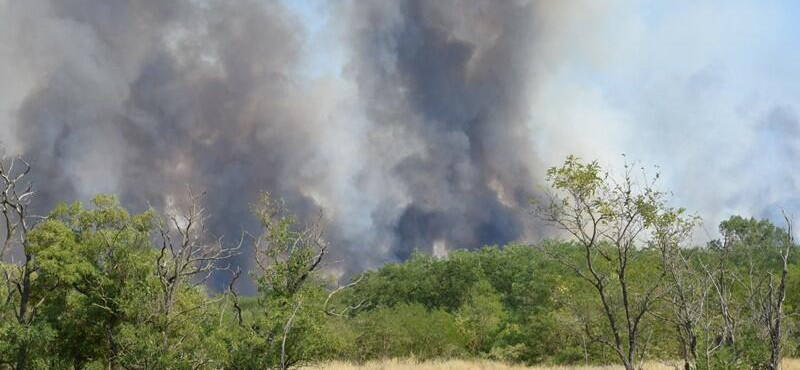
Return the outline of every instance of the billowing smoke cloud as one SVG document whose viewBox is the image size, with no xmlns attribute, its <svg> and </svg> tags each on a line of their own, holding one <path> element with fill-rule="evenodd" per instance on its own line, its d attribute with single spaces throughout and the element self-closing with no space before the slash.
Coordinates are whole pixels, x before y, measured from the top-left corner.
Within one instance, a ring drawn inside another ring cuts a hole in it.
<svg viewBox="0 0 800 370">
<path fill-rule="evenodd" d="M 659 164 L 678 203 L 700 211 L 712 226 L 728 213 L 770 214 L 766 207 L 776 203 L 792 206 L 798 179 L 786 166 L 799 160 L 797 108 L 792 100 L 800 91 L 787 84 L 795 58 L 769 58 L 784 53 L 772 36 L 793 34 L 777 5 L 761 7 L 742 1 L 720 9 L 711 2 L 689 2 L 662 7 L 626 1 L 443 0 L 307 1 L 251 0 L 99 1 L 81 0 L 0 0 L 0 137 L 8 151 L 21 153 L 34 164 L 40 210 L 58 201 L 85 200 L 95 193 L 115 193 L 131 208 L 162 207 L 183 196 L 186 183 L 205 191 L 215 233 L 235 238 L 241 227 L 256 228 L 248 207 L 262 189 L 284 198 L 292 211 L 306 219 L 322 208 L 331 220 L 330 235 L 342 263 L 331 268 L 350 272 L 405 258 L 415 249 L 433 253 L 543 237 L 527 212 L 528 197 L 538 194 L 544 170 L 572 153 L 613 165 L 623 152 L 648 164 Z"/>
<path fill-rule="evenodd" d="M 2 58 L 21 74 L 5 105 L 6 142 L 34 164 L 42 209 L 59 200 L 85 199 L 99 192 L 118 193 L 125 204 L 140 208 L 149 203 L 161 208 L 189 184 L 208 192 L 207 202 L 219 232 L 236 233 L 241 225 L 253 227 L 248 205 L 263 188 L 285 198 L 293 211 L 307 217 L 322 207 L 333 220 L 331 235 L 350 269 L 369 267 L 385 261 L 406 258 L 413 249 L 468 247 L 511 241 L 522 237 L 525 203 L 533 193 L 527 107 L 529 92 L 527 60 L 531 58 L 536 11 L 530 3 L 472 2 L 457 12 L 449 11 L 456 3 L 395 1 L 343 4 L 332 10 L 355 23 L 342 32 L 342 44 L 349 46 L 346 82 L 309 81 L 299 67 L 307 56 L 304 30 L 298 18 L 277 1 L 111 1 L 63 0 L 3 3 L 6 50 Z"/>
<path fill-rule="evenodd" d="M 187 183 L 208 193 L 206 200 L 217 233 L 228 232 L 237 238 L 240 226 L 253 227 L 248 207 L 262 188 L 285 198 L 292 209 L 303 215 L 318 207 L 304 192 L 306 186 L 323 186 L 325 173 L 318 151 L 321 121 L 313 113 L 318 95 L 310 96 L 300 85 L 292 67 L 298 63 L 304 37 L 297 20 L 278 1 L 55 1 L 9 2 L 3 5 L 3 23 L 12 23 L 4 41 L 13 45 L 3 59 L 31 76 L 32 82 L 3 124 L 13 127 L 12 143 L 35 167 L 36 182 L 43 208 L 59 200 L 84 199 L 98 192 L 118 193 L 125 204 L 141 209 L 149 203 L 162 208 L 170 198 L 181 199 Z"/>
<path fill-rule="evenodd" d="M 507 243 L 524 235 L 525 206 L 534 192 L 530 168 L 537 162 L 531 149 L 528 104 L 531 92 L 531 61 L 536 43 L 537 10 L 532 2 L 456 1 L 412 1 L 351 2 L 339 18 L 348 21 L 347 34 L 352 57 L 346 68 L 358 86 L 359 98 L 369 121 L 375 124 L 369 128 L 369 170 L 380 169 L 381 186 L 393 190 L 378 205 L 373 214 L 382 233 L 390 236 L 391 253 L 398 258 L 406 258 L 414 248 L 427 249 L 438 240 L 440 246 L 451 247 Z"/>
</svg>

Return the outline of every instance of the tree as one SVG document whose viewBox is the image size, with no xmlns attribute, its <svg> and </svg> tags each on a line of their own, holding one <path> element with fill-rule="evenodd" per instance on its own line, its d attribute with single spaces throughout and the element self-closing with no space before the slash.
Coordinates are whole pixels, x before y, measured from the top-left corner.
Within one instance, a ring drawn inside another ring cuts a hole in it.
<svg viewBox="0 0 800 370">
<path fill-rule="evenodd" d="M 14 320 L 15 324 L 4 327 L 5 335 L 15 337 L 16 347 L 5 349 L 14 353 L 9 356 L 15 370 L 27 369 L 32 349 L 41 338 L 43 328 L 37 328 L 34 324 L 38 309 L 41 302 L 35 295 L 34 280 L 38 268 L 34 253 L 29 244 L 29 232 L 35 225 L 37 218 L 31 214 L 30 206 L 33 195 L 32 184 L 25 179 L 32 167 L 21 158 L 0 156 L 0 209 L 4 237 L 0 249 L 0 267 L 2 267 L 3 281 L 5 288 L 3 311 L 12 311 L 12 317 L 3 318 Z M 4 263 L 7 254 L 17 250 L 22 254 L 22 261 L 15 263 Z"/>
<path fill-rule="evenodd" d="M 358 314 L 353 320 L 357 335 L 354 358 L 358 361 L 366 361 L 372 359 L 382 359 L 410 357 L 422 360 L 451 357 L 465 354 L 465 340 L 454 316 L 441 308 L 429 309 L 418 303 L 399 303 L 391 307 L 381 306 Z"/>
<path fill-rule="evenodd" d="M 754 330 L 753 334 L 768 344 L 767 354 L 756 354 L 749 360 L 763 363 L 767 369 L 776 370 L 782 358 L 784 336 L 786 291 L 791 253 L 796 248 L 792 234 L 792 221 L 785 211 L 783 215 L 787 226 L 786 231 L 766 220 L 757 221 L 753 218 L 747 219 L 735 216 L 721 224 L 720 229 L 724 238 L 723 248 L 729 250 L 727 256 L 732 259 L 733 263 L 744 268 L 738 270 L 734 282 L 744 293 L 745 308 L 750 314 L 746 317 L 750 319 L 749 326 Z"/>
<path fill-rule="evenodd" d="M 46 217 L 36 217 L 29 214 L 33 187 L 24 180 L 31 167 L 19 159 L 3 159 L 0 163 L 0 185 L 4 185 L 0 200 L 4 228 L 1 265 L 3 289 L 0 312 L 0 368 L 26 369 L 141 368 L 154 369 L 205 368 L 220 356 L 213 352 L 212 338 L 203 334 L 209 313 L 196 308 L 207 307 L 212 301 L 203 288 L 191 281 L 196 273 L 208 271 L 208 261 L 225 254 L 197 252 L 215 250 L 186 242 L 176 248 L 167 241 L 159 259 L 152 243 L 155 225 L 163 226 L 155 212 L 150 210 L 140 214 L 129 214 L 113 196 L 98 196 L 93 199 L 91 208 L 84 208 L 80 203 L 60 204 Z M 194 233 L 194 226 L 175 225 L 183 234 Z M 177 317 L 186 319 L 176 324 Z M 162 226 L 162 237 L 167 234 Z"/>
<path fill-rule="evenodd" d="M 785 315 L 784 308 L 786 296 L 787 282 L 789 270 L 789 259 L 792 251 L 795 247 L 792 231 L 792 221 L 788 215 L 784 210 L 783 215 L 786 222 L 787 228 L 785 232 L 786 237 L 781 239 L 782 243 L 778 245 L 778 252 L 780 259 L 780 271 L 777 277 L 772 273 L 768 273 L 766 289 L 766 299 L 762 299 L 761 304 L 762 319 L 766 321 L 769 334 L 770 350 L 770 355 L 769 370 L 778 370 L 783 357 L 783 334 Z"/>
<path fill-rule="evenodd" d="M 143 319 L 135 321 L 137 327 L 129 327 L 121 333 L 126 334 L 124 343 L 126 366 L 130 368 L 165 369 L 188 367 L 195 369 L 218 367 L 220 360 L 215 336 L 201 334 L 213 327 L 216 308 L 223 303 L 224 295 L 210 297 L 204 286 L 212 274 L 227 267 L 219 265 L 239 253 L 244 238 L 240 238 L 238 244 L 232 247 L 226 246 L 221 238 L 211 238 L 205 226 L 209 217 L 201 204 L 204 194 L 196 195 L 187 187 L 188 204 L 182 207 L 176 206 L 173 211 L 160 213 L 151 210 L 154 247 L 148 261 L 153 268 L 153 276 L 146 278 L 149 288 L 144 302 L 151 307 L 139 307 L 140 312 L 147 312 Z"/>
<path fill-rule="evenodd" d="M 699 354 L 705 359 L 704 368 L 762 368 L 769 369 L 779 364 L 783 349 L 785 320 L 784 305 L 791 252 L 795 247 L 790 231 L 781 229 L 768 220 L 732 216 L 721 223 L 719 229 L 723 239 L 711 241 L 703 257 L 698 259 L 698 271 L 706 276 L 705 280 L 710 288 L 704 316 L 704 350 Z M 787 224 L 791 230 L 791 224 L 786 216 Z"/>
<path fill-rule="evenodd" d="M 158 256 L 156 262 L 156 274 L 158 278 L 161 290 L 160 309 L 168 324 L 180 290 L 192 288 L 203 285 L 214 272 L 224 268 L 217 265 L 238 254 L 241 248 L 244 238 L 240 238 L 239 244 L 231 248 L 224 245 L 222 238 L 213 239 L 209 238 L 206 224 L 209 217 L 202 206 L 201 201 L 205 194 L 195 195 L 190 188 L 187 188 L 189 203 L 180 214 L 172 213 L 166 213 L 156 221 L 159 241 L 158 246 Z M 184 310 L 192 311 L 197 308 L 189 308 Z"/>
<path fill-rule="evenodd" d="M 506 314 L 503 307 L 500 295 L 496 292 L 488 281 L 484 280 L 480 280 L 470 291 L 469 297 L 465 303 L 459 308 L 456 315 L 456 319 L 462 332 L 467 340 L 467 346 L 471 353 L 476 355 L 482 352 L 487 354 L 491 349 L 495 337 L 500 329 Z"/>
<path fill-rule="evenodd" d="M 256 267 L 252 274 L 256 280 L 258 292 L 257 312 L 252 321 L 246 321 L 240 314 L 238 321 L 242 324 L 238 335 L 243 336 L 245 340 L 235 337 L 231 338 L 230 346 L 233 350 L 233 368 L 250 369 L 276 368 L 284 370 L 324 356 L 335 342 L 325 330 L 325 321 L 328 316 L 325 310 L 326 295 L 322 281 L 318 274 L 330 246 L 325 239 L 325 221 L 322 215 L 304 226 L 300 226 L 294 216 L 288 213 L 282 200 L 272 198 L 266 191 L 252 209 L 260 219 L 263 229 L 260 235 L 253 237 L 253 250 Z M 238 295 L 233 288 L 234 305 L 238 307 Z"/>
<path fill-rule="evenodd" d="M 641 182 L 634 181 L 631 167 L 626 164 L 622 178 L 618 181 L 602 170 L 597 161 L 586 163 L 570 155 L 561 166 L 548 169 L 547 180 L 553 188 L 543 203 L 533 199 L 537 215 L 547 222 L 570 234 L 582 250 L 582 256 L 576 260 L 558 250 L 542 248 L 545 253 L 572 271 L 593 288 L 604 316 L 604 332 L 594 332 L 588 322 L 584 325 L 591 339 L 610 347 L 627 370 L 637 369 L 645 354 L 646 343 L 643 339 L 643 321 L 657 299 L 664 295 L 667 289 L 663 282 L 667 271 L 657 267 L 646 273 L 633 267 L 638 264 L 646 264 L 653 254 L 648 248 L 661 223 L 689 222 L 684 209 L 676 209 L 666 206 L 664 193 L 654 189 L 653 185 L 658 176 L 651 180 L 644 174 Z"/>
<path fill-rule="evenodd" d="M 127 325 L 134 327 L 136 317 L 147 317 L 147 293 L 153 266 L 153 251 L 149 242 L 151 218 L 148 213 L 131 216 L 110 197 L 98 197 L 94 199 L 95 209 L 86 210 L 79 203 L 58 206 L 47 218 L 29 231 L 25 251 L 32 256 L 34 274 L 30 278 L 30 290 L 35 314 L 21 331 L 30 333 L 29 327 L 49 335 L 7 337 L 12 345 L 27 346 L 25 365 L 29 368 L 69 368 L 80 369 L 90 365 L 117 368 L 125 350 L 120 339 L 121 330 Z"/>
<path fill-rule="evenodd" d="M 669 307 L 667 315 L 657 315 L 662 319 L 675 325 L 680 352 L 684 362 L 684 370 L 690 370 L 695 368 L 698 358 L 698 342 L 704 320 L 704 316 L 709 293 L 709 282 L 698 266 L 696 250 L 685 244 L 690 238 L 700 219 L 690 217 L 682 218 L 675 212 L 663 212 L 652 219 L 653 232 L 649 242 L 651 247 L 660 251 L 661 261 L 669 287 L 665 297 Z"/>
</svg>

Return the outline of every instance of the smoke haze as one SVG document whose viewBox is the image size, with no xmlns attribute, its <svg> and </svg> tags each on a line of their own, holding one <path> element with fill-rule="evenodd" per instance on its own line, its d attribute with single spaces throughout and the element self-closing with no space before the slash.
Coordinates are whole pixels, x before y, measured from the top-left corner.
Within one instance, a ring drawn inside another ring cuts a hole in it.
<svg viewBox="0 0 800 370">
<path fill-rule="evenodd" d="M 800 129 L 796 112 L 797 87 L 788 83 L 797 73 L 797 41 L 783 39 L 792 32 L 786 4 L 676 2 L 660 7 L 645 2 L 611 1 L 378 0 L 374 1 L 180 0 L 172 1 L 0 0 L 0 136 L 8 152 L 20 153 L 33 164 L 39 205 L 44 210 L 58 201 L 86 200 L 96 193 L 117 193 L 125 205 L 138 209 L 162 207 L 183 196 L 186 183 L 208 192 L 206 202 L 217 234 L 238 235 L 239 227 L 256 228 L 248 207 L 262 189 L 284 198 L 291 210 L 305 219 L 322 209 L 332 221 L 329 234 L 343 263 L 334 269 L 351 272 L 406 258 L 415 249 L 432 252 L 542 238 L 544 230 L 531 223 L 527 199 L 540 193 L 544 171 L 570 153 L 618 166 L 623 152 L 648 164 L 659 164 L 677 201 L 702 214 L 712 230 L 719 219 L 735 212 L 769 217 L 773 205 L 800 206 L 792 165 L 800 158 Z"/>
</svg>

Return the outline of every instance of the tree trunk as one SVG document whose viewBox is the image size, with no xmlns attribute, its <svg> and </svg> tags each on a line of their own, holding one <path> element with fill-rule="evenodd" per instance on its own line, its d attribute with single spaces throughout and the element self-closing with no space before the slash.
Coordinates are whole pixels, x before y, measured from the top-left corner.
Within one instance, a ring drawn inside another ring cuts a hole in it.
<svg viewBox="0 0 800 370">
<path fill-rule="evenodd" d="M 25 370 L 27 366 L 27 362 L 28 358 L 27 353 L 27 347 L 21 347 L 18 352 L 17 361 L 14 368 L 16 370 Z"/>
<path fill-rule="evenodd" d="M 19 325 L 28 325 L 28 308 L 30 297 L 30 266 L 32 258 L 30 254 L 26 252 L 25 257 L 25 263 L 23 269 L 23 274 L 18 319 Z M 18 351 L 16 364 L 14 370 L 24 370 L 27 368 L 28 358 L 28 350 L 27 346 L 23 346 Z"/>
</svg>

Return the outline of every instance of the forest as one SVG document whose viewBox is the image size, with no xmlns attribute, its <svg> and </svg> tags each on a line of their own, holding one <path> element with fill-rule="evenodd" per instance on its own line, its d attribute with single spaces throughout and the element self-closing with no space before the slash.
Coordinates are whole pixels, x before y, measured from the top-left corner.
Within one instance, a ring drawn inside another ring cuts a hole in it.
<svg viewBox="0 0 800 370">
<path fill-rule="evenodd" d="M 695 235 L 702 220 L 686 209 L 671 206 L 669 194 L 657 188 L 658 175 L 649 176 L 637 166 L 626 165 L 621 173 L 609 173 L 596 162 L 570 157 L 547 173 L 548 190 L 531 202 L 531 217 L 547 227 L 549 238 L 540 241 L 453 251 L 443 258 L 416 251 L 409 259 L 356 274 L 341 283 L 325 270 L 332 246 L 326 239 L 324 214 L 313 220 L 297 220 L 282 201 L 265 192 L 250 209 L 263 228 L 257 233 L 244 232 L 239 238 L 216 238 L 208 232 L 209 215 L 202 206 L 205 195 L 188 190 L 185 204 L 175 209 L 131 213 L 112 195 L 97 195 L 90 204 L 62 203 L 40 217 L 30 207 L 37 191 L 26 176 L 35 169 L 19 158 L 4 158 L 0 170 L 0 208 L 3 232 L 0 298 L 0 369 L 287 369 L 335 360 L 359 363 L 379 359 L 486 359 L 517 364 L 617 364 L 632 370 L 653 359 L 676 359 L 682 369 L 778 369 L 783 358 L 796 355 L 799 343 L 800 273 L 790 214 L 784 211 L 782 223 L 735 214 L 719 224 L 719 238 L 703 241 Z M 240 253 L 251 257 L 253 267 L 244 271 L 225 262 Z M 217 292 L 207 287 L 209 277 L 228 276 L 227 288 Z M 245 295 L 237 288 L 243 279 L 253 279 L 257 294 Z"/>
</svg>

